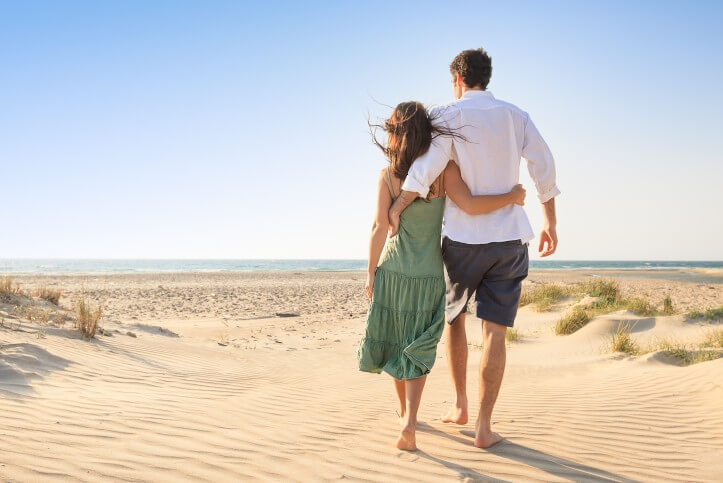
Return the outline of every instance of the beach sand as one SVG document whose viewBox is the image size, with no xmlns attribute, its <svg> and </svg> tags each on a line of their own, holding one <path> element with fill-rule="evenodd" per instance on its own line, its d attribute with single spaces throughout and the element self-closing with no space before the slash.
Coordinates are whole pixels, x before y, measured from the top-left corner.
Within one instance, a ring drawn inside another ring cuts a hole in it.
<svg viewBox="0 0 723 483">
<path fill-rule="evenodd" d="M 723 321 L 688 320 L 683 313 L 723 305 L 723 285 L 711 274 L 579 271 L 532 271 L 525 286 L 546 282 L 572 283 L 598 276 L 615 276 L 626 295 L 643 297 L 658 305 L 669 295 L 678 315 L 643 318 L 622 311 L 598 317 L 571 336 L 555 336 L 551 328 L 575 300 L 564 301 L 547 312 L 521 307 L 516 326 L 523 340 L 509 345 L 507 370 L 493 418 L 493 428 L 508 439 L 486 452 L 472 446 L 475 409 L 467 426 L 444 425 L 439 418 L 451 402 L 452 392 L 443 340 L 422 400 L 416 453 L 394 449 L 398 427 L 391 378 L 357 371 L 356 349 L 364 330 L 367 302 L 363 293 L 364 272 L 278 273 L 184 273 L 97 275 L 13 276 L 24 290 L 44 286 L 63 290 L 61 305 L 67 309 L 81 293 L 104 310 L 102 325 L 108 334 L 84 341 L 69 322 L 63 327 L 26 320 L 6 302 L 0 308 L 0 481 L 72 481 L 126 480 L 159 481 L 318 480 L 415 481 L 460 480 L 471 481 L 720 481 L 723 467 L 723 359 L 685 366 L 658 352 L 634 357 L 610 353 L 606 346 L 612 330 L 626 321 L 635 322 L 632 335 L 642 346 L 664 337 L 695 346 Z M 468 380 L 470 401 L 477 400 L 480 321 L 470 317 L 467 323 L 470 350 Z"/>
</svg>

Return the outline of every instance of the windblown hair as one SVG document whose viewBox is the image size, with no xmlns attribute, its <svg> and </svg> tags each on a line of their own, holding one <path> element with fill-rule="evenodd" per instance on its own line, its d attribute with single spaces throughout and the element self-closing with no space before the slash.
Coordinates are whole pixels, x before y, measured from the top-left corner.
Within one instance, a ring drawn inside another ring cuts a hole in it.
<svg viewBox="0 0 723 483">
<path fill-rule="evenodd" d="M 399 103 L 389 118 L 382 125 L 369 123 L 373 143 L 380 148 L 391 165 L 392 173 L 403 182 L 406 178 L 413 162 L 428 151 L 433 139 L 441 135 L 464 139 L 460 134 L 435 122 L 421 103 L 414 101 Z M 380 129 L 387 133 L 386 144 L 380 142 L 376 136 L 376 129 Z M 430 189 L 430 195 L 436 195 L 434 184 Z"/>
<path fill-rule="evenodd" d="M 492 72 L 492 67 L 491 58 L 483 48 L 473 49 L 463 51 L 454 58 L 450 65 L 450 71 L 453 75 L 458 73 L 467 87 L 479 87 L 483 90 L 486 90 L 490 80 Z"/>
</svg>

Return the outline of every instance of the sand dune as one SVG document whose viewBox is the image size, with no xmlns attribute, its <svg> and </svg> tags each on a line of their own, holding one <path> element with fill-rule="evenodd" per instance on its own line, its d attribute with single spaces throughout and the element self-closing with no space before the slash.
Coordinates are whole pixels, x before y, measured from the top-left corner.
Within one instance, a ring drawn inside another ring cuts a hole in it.
<svg viewBox="0 0 723 483">
<path fill-rule="evenodd" d="M 144 279 L 150 285 L 167 285 L 171 302 L 189 296 L 209 301 L 195 317 L 173 318 L 170 302 L 154 291 L 160 317 L 123 311 L 132 305 L 147 307 L 148 301 L 138 297 L 113 303 L 116 289 L 130 296 L 140 289 L 119 278 L 114 287 L 91 286 L 97 298 L 105 300 L 111 314 L 104 327 L 113 334 L 86 342 L 71 329 L 44 326 L 39 339 L 38 324 L 6 319 L 0 333 L 0 479 L 12 481 L 66 480 L 237 481 L 241 479 L 298 480 L 436 481 L 444 478 L 472 481 L 716 481 L 723 472 L 723 358 L 681 368 L 653 354 L 635 357 L 607 353 L 605 343 L 615 325 L 636 321 L 633 336 L 642 343 L 671 335 L 690 341 L 701 339 L 711 323 L 687 321 L 681 316 L 642 319 L 624 312 L 599 317 L 572 336 L 555 336 L 551 329 L 564 307 L 542 314 L 523 307 L 517 324 L 524 340 L 509 347 L 507 372 L 494 418 L 494 428 L 508 439 L 488 452 L 472 446 L 472 423 L 461 427 L 442 424 L 439 418 L 452 396 L 443 345 L 436 366 L 429 378 L 421 409 L 417 453 L 400 452 L 393 447 L 397 430 L 394 399 L 390 378 L 357 372 L 355 352 L 364 327 L 363 302 L 354 291 L 362 288 L 359 274 L 337 274 L 333 276 L 301 276 L 302 282 L 278 276 L 261 277 L 258 287 L 233 299 L 234 291 L 201 279 L 197 294 L 189 277 L 180 289 L 163 280 Z M 479 321 L 468 320 L 471 349 L 469 385 L 475 389 Z M 253 310 L 214 312 L 211 293 L 223 293 L 221 308 L 255 302 Z M 54 281 L 70 290 L 81 282 L 72 277 Z M 299 313 L 298 317 L 273 316 L 280 312 Z"/>
</svg>

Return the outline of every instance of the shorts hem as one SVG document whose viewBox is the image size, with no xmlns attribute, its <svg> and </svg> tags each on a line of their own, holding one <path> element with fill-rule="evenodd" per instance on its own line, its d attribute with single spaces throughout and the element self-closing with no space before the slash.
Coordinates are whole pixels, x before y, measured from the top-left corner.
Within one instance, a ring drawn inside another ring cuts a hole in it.
<svg viewBox="0 0 723 483">
<path fill-rule="evenodd" d="M 491 317 L 487 316 L 479 311 L 477 311 L 477 317 L 480 319 L 500 325 L 510 328 L 514 327 L 514 319 L 510 321 L 511 320 L 501 320 L 496 317 Z"/>
<path fill-rule="evenodd" d="M 453 318 L 449 318 L 447 314 L 445 312 L 446 322 L 449 325 L 454 325 L 455 322 L 460 315 L 465 314 L 468 312 L 466 304 L 465 304 L 464 308 L 459 311 Z"/>
</svg>

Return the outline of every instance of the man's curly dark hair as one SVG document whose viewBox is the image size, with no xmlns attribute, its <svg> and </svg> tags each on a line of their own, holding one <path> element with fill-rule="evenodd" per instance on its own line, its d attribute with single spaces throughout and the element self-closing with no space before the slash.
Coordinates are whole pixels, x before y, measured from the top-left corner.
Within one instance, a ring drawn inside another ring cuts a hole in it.
<svg viewBox="0 0 723 483">
<path fill-rule="evenodd" d="M 454 58 L 450 65 L 450 71 L 453 75 L 458 74 L 462 77 L 464 84 L 468 87 L 479 87 L 483 90 L 486 89 L 491 77 L 492 69 L 491 58 L 483 48 L 476 49 L 464 50 Z"/>
</svg>

